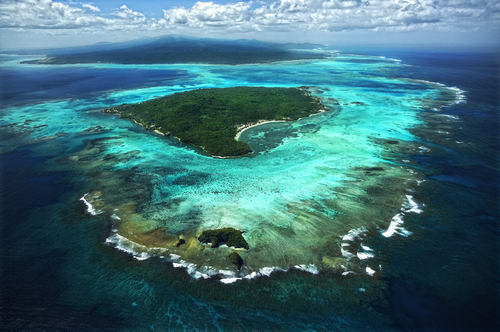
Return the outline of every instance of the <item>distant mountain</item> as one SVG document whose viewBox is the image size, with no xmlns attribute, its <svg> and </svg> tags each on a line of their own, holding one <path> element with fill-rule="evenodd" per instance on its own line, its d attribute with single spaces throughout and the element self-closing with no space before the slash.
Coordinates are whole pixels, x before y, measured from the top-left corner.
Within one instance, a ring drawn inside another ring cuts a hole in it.
<svg viewBox="0 0 500 332">
<path fill-rule="evenodd" d="M 286 43 L 284 44 L 279 44 L 277 45 L 282 45 L 283 48 L 290 49 L 321 49 L 327 47 L 324 45 L 312 43 Z"/>
<path fill-rule="evenodd" d="M 321 45 L 307 43 L 303 44 L 285 43 L 287 44 L 272 43 L 255 40 L 229 40 L 166 36 L 153 39 L 143 39 L 120 43 L 100 43 L 82 47 L 53 50 L 46 50 L 46 59 L 26 61 L 22 63 L 35 64 L 67 64 L 90 63 L 145 64 L 190 63 L 227 64 L 232 65 L 306 59 L 321 59 L 327 55 L 316 52 L 297 50 L 319 48 Z"/>
<path fill-rule="evenodd" d="M 82 53 L 95 52 L 120 49 L 133 47 L 142 45 L 147 44 L 153 42 L 159 38 L 153 38 L 149 37 L 123 42 L 99 42 L 94 44 L 82 46 L 65 47 L 57 48 L 38 49 L 30 50 L 18 50 L 3 52 L 8 54 L 11 53 L 24 55 L 35 54 L 44 54 L 48 56 L 55 56 L 71 54 L 78 54 Z"/>
</svg>

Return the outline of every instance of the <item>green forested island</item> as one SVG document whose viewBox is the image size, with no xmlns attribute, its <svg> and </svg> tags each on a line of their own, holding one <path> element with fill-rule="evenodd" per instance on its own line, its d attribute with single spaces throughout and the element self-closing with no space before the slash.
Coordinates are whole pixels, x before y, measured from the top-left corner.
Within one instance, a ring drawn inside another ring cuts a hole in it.
<svg viewBox="0 0 500 332">
<path fill-rule="evenodd" d="M 123 46 L 123 48 L 102 49 L 98 48 L 86 51 L 62 53 L 58 52 L 48 52 L 47 57 L 43 59 L 24 61 L 25 64 L 71 64 L 94 63 L 141 64 L 200 63 L 233 65 L 255 63 L 265 63 L 279 61 L 314 59 L 324 59 L 327 54 L 295 49 L 302 44 L 281 44 L 244 40 L 191 39 L 185 38 L 163 37 L 153 42 L 142 45 L 130 46 Z M 310 47 L 316 46 L 311 43 Z"/>
<path fill-rule="evenodd" d="M 228 157 L 233 156 L 239 156 L 252 152 L 250 147 L 247 143 L 235 140 L 236 133 L 241 130 L 260 121 L 270 121 L 274 120 L 291 121 L 317 113 L 325 109 L 318 98 L 309 95 L 305 87 L 297 88 L 236 87 L 222 88 L 201 89 L 178 93 L 136 104 L 125 104 L 102 111 L 108 113 L 118 113 L 123 118 L 132 119 L 149 130 L 154 130 L 165 135 L 171 135 L 183 142 L 201 147 L 212 156 Z"/>
<path fill-rule="evenodd" d="M 233 246 L 239 248 L 249 249 L 249 245 L 243 237 L 242 234 L 244 232 L 231 228 L 221 228 L 223 229 L 209 230 L 203 231 L 199 237 L 199 241 L 203 243 L 211 243 L 211 248 L 217 248 L 221 243 L 225 243 L 228 246 Z"/>
</svg>

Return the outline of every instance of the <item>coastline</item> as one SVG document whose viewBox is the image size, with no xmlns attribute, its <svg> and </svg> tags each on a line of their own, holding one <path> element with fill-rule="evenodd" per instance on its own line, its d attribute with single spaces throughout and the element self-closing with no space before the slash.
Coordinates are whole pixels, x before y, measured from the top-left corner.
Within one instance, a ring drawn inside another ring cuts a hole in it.
<svg viewBox="0 0 500 332">
<path fill-rule="evenodd" d="M 245 125 L 244 125 L 237 127 L 237 133 L 235 137 L 233 138 L 238 141 L 239 141 L 240 135 L 246 130 L 263 124 L 275 122 L 291 122 L 299 120 L 304 118 L 300 118 L 296 120 L 259 120 L 258 122 Z M 327 111 L 327 109 L 322 109 L 315 113 L 308 115 L 308 117 L 310 117 Z"/>
<path fill-rule="evenodd" d="M 238 127 L 238 131 L 235 137 L 233 138 L 238 141 L 239 141 L 240 136 L 245 130 L 261 125 L 266 123 L 279 122 L 288 122 L 290 121 L 282 120 L 260 120 L 256 123 L 252 123 Z"/>
<path fill-rule="evenodd" d="M 290 115 L 290 117 L 281 116 L 281 119 L 263 120 L 259 120 L 255 122 L 249 122 L 245 124 L 235 124 L 233 128 L 236 127 L 236 133 L 233 139 L 237 142 L 242 142 L 240 139 L 242 133 L 246 130 L 253 127 L 267 123 L 276 122 L 290 122 L 314 115 L 322 113 L 328 110 L 321 102 L 320 98 L 311 96 L 307 86 L 301 86 L 303 87 L 294 88 L 301 90 L 303 94 L 313 99 L 312 103 L 316 103 L 320 106 L 315 109 L 309 110 L 309 114 L 305 116 L 295 118 L 295 116 Z M 138 125 L 147 130 L 153 131 L 162 136 L 170 136 L 169 132 L 164 133 L 160 131 L 161 127 L 155 128 L 156 124 L 154 123 L 150 125 L 143 123 L 141 119 L 130 117 L 130 113 L 126 118 L 128 118 Z M 230 158 L 237 158 L 252 152 L 250 148 L 248 152 L 240 155 L 221 156 L 210 153 L 206 150 L 205 146 L 191 143 L 193 145 L 199 147 L 209 154 L 211 157 L 223 159 Z M 107 109 L 101 110 L 101 112 L 106 113 L 118 114 L 122 119 L 123 111 L 119 107 L 123 106 L 122 104 L 116 108 L 111 107 Z M 176 138 L 183 142 L 180 138 L 173 136 Z"/>
<path fill-rule="evenodd" d="M 166 136 L 166 134 L 159 131 L 159 130 L 155 130 L 153 131 L 161 135 Z"/>
</svg>

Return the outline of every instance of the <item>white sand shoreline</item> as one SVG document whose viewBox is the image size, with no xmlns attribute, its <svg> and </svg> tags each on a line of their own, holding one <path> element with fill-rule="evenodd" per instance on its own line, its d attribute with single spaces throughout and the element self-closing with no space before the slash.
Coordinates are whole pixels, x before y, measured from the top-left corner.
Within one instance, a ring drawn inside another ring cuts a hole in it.
<svg viewBox="0 0 500 332">
<path fill-rule="evenodd" d="M 266 123 L 279 122 L 288 122 L 290 121 L 282 120 L 260 120 L 256 123 L 253 123 L 241 126 L 238 130 L 239 130 L 236 135 L 235 138 L 235 140 L 239 140 L 241 133 L 250 128 L 252 128 Z"/>
<path fill-rule="evenodd" d="M 161 135 L 166 136 L 166 135 L 158 130 L 155 130 L 153 131 Z"/>
<path fill-rule="evenodd" d="M 252 123 L 238 127 L 238 131 L 235 137 L 235 140 L 239 141 L 240 135 L 246 130 L 263 124 L 275 122 L 289 122 L 298 121 L 296 120 L 260 120 L 256 123 Z M 326 109 L 321 109 L 316 113 L 310 114 L 308 117 L 323 113 L 324 112 L 328 110 Z"/>
<path fill-rule="evenodd" d="M 291 122 L 296 121 L 303 118 L 300 118 L 296 120 L 260 120 L 255 123 L 249 123 L 245 125 L 241 125 L 237 127 L 237 135 L 233 138 L 237 141 L 239 141 L 241 135 L 245 130 L 261 125 L 268 123 L 279 122 Z M 211 155 L 212 158 L 225 159 L 229 159 L 241 157 L 242 156 L 221 156 Z M 322 109 L 315 113 L 311 114 L 307 117 L 310 117 L 327 111 L 327 109 Z M 162 132 L 157 129 L 153 129 L 154 132 L 160 135 L 165 136 L 169 135 Z M 147 130 L 151 130 L 151 127 L 147 128 L 142 124 L 138 122 L 134 118 L 134 122 L 142 127 Z M 206 151 L 204 147 L 200 146 L 204 151 Z M 180 138 L 174 137 L 177 138 L 180 142 Z"/>
</svg>

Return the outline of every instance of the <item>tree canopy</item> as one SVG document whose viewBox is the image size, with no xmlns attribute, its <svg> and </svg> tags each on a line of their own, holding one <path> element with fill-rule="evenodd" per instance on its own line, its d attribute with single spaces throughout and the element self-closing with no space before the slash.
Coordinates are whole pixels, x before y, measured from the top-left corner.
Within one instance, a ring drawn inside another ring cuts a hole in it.
<svg viewBox="0 0 500 332">
<path fill-rule="evenodd" d="M 150 130 L 156 130 L 167 135 L 171 135 L 183 142 L 201 147 L 213 156 L 239 156 L 252 152 L 250 147 L 247 143 L 235 140 L 236 133 L 243 127 L 261 121 L 280 120 L 291 121 L 317 113 L 324 108 L 318 98 L 310 96 L 305 88 L 231 87 L 233 88 L 221 88 L 201 89 L 178 93 L 136 104 L 125 104 L 103 111 L 111 113 L 119 113 L 122 118 L 130 118 Z"/>
</svg>

